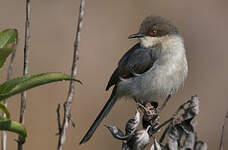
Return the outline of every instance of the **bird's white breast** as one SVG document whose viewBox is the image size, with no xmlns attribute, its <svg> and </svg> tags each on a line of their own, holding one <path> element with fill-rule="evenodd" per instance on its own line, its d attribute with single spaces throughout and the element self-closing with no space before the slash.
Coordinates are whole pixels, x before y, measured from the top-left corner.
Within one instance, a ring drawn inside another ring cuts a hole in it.
<svg viewBox="0 0 228 150">
<path fill-rule="evenodd" d="M 184 81 L 187 75 L 188 70 L 187 63 L 183 41 L 180 36 L 167 36 L 159 39 L 153 40 L 154 44 L 161 40 L 162 46 L 161 54 L 151 69 L 144 73 L 139 76 L 124 80 L 119 83 L 118 88 L 121 94 L 121 95 L 125 96 L 139 100 L 151 102 L 152 100 L 157 102 L 165 99 L 168 95 L 176 92 L 180 86 Z M 144 41 L 145 46 L 150 45 Z M 143 44 L 143 42 L 140 43 Z"/>
</svg>

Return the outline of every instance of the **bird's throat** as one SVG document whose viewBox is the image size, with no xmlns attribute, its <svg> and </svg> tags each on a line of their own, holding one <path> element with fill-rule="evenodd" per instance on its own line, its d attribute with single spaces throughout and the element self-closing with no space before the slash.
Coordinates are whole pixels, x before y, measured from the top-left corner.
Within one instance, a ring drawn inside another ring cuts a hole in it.
<svg viewBox="0 0 228 150">
<path fill-rule="evenodd" d="M 147 36 L 143 37 L 139 39 L 140 41 L 141 46 L 145 48 L 149 48 L 154 46 L 160 43 L 162 39 L 162 37 L 152 37 Z"/>
</svg>

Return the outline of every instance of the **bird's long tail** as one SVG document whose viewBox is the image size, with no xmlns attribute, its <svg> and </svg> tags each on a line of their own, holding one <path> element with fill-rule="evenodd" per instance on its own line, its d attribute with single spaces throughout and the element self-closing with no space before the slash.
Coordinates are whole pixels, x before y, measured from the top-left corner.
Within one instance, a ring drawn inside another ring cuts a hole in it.
<svg viewBox="0 0 228 150">
<path fill-rule="evenodd" d="M 91 127 L 89 129 L 86 134 L 80 142 L 80 144 L 86 143 L 92 136 L 97 128 L 100 124 L 101 122 L 104 118 L 110 111 L 114 105 L 117 100 L 117 89 L 115 86 L 110 97 L 101 111 L 94 122 L 93 123 Z"/>
</svg>

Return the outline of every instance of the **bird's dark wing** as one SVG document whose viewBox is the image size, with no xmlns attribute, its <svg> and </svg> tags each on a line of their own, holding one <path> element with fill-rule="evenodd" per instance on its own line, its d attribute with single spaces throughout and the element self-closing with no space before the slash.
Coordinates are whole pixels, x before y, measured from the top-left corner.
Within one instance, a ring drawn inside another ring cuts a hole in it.
<svg viewBox="0 0 228 150">
<path fill-rule="evenodd" d="M 107 91 L 112 85 L 113 85 L 117 84 L 120 80 L 120 78 L 128 79 L 129 78 L 136 76 L 137 74 L 141 74 L 147 71 L 152 67 L 154 63 L 158 58 L 160 54 L 161 45 L 156 45 L 153 47 L 149 48 L 145 48 L 141 47 L 139 43 L 138 43 L 129 50 L 124 55 L 120 60 L 118 66 L 113 73 L 110 79 L 106 88 Z"/>
</svg>

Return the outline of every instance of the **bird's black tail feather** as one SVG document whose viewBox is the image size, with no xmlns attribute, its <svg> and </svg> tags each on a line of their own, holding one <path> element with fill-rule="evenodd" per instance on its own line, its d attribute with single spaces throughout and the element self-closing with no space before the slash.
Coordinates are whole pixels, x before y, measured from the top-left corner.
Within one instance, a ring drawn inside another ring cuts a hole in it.
<svg viewBox="0 0 228 150">
<path fill-rule="evenodd" d="M 115 86 L 114 88 L 111 95 L 109 99 L 106 103 L 105 105 L 99 114 L 96 119 L 93 123 L 91 127 L 89 129 L 86 134 L 80 142 L 80 144 L 86 143 L 92 136 L 97 128 L 100 124 L 101 122 L 104 118 L 110 111 L 117 100 L 116 91 L 117 93 L 116 88 Z"/>
</svg>

